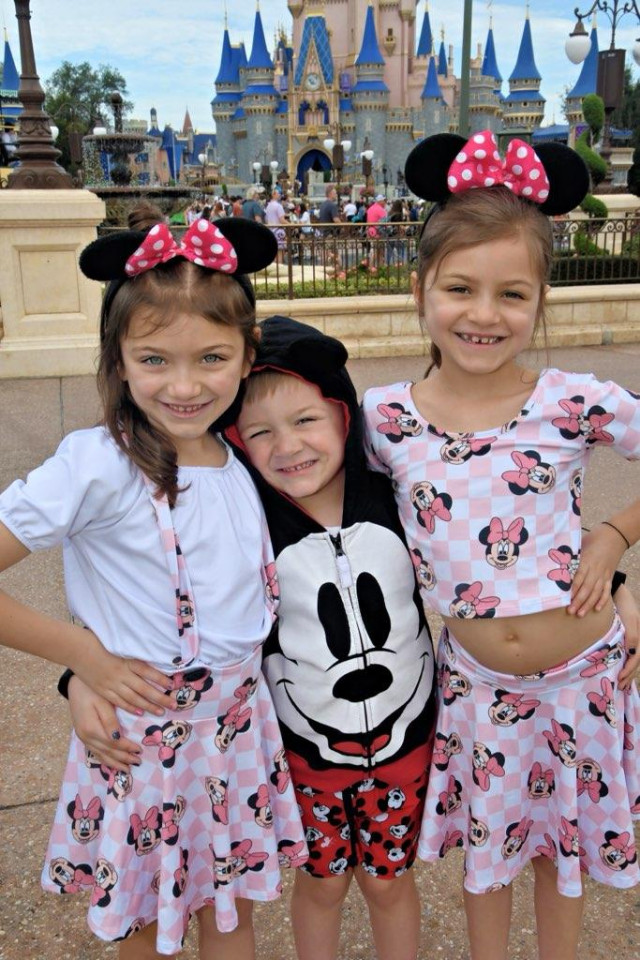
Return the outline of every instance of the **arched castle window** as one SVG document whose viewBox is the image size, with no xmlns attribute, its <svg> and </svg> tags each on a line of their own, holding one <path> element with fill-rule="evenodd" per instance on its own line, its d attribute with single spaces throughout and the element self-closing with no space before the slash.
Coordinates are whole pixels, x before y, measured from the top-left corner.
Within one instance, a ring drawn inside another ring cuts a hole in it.
<svg viewBox="0 0 640 960">
<path fill-rule="evenodd" d="M 310 105 L 308 101 L 304 100 L 299 107 L 299 114 L 298 121 L 300 126 L 305 126 L 307 118 L 307 114 L 310 109 Z"/>
</svg>

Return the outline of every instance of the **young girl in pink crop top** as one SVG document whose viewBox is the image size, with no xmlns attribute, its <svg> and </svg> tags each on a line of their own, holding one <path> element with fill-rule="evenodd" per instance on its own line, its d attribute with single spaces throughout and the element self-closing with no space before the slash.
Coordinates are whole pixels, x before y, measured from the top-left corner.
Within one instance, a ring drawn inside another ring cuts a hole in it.
<svg viewBox="0 0 640 960">
<path fill-rule="evenodd" d="M 579 203 L 589 184 L 583 162 L 568 148 L 548 143 L 535 152 L 523 141 L 512 140 L 502 161 L 489 130 L 469 139 L 443 134 L 423 140 L 407 159 L 406 182 L 417 195 L 436 202 L 421 236 L 414 292 L 422 325 L 432 341 L 432 363 L 422 383 L 400 383 L 366 392 L 364 406 L 370 464 L 391 476 L 424 601 L 442 615 L 445 624 L 439 647 L 439 717 L 420 845 L 422 858 L 435 861 L 457 846 L 465 849 L 465 899 L 472 960 L 507 960 L 512 880 L 529 860 L 533 863 L 540 958 L 575 960 L 582 908 L 582 873 L 618 888 L 640 883 L 632 820 L 640 817 L 640 701 L 633 677 L 640 655 L 625 645 L 625 635 L 608 594 L 613 570 L 625 549 L 640 538 L 640 499 L 596 530 L 602 574 L 579 568 L 581 541 L 581 492 L 584 472 L 594 446 L 611 447 L 630 460 L 640 459 L 640 394 L 614 383 L 552 369 L 537 373 L 516 362 L 543 320 L 553 239 L 548 215 L 567 212 Z"/>
</svg>

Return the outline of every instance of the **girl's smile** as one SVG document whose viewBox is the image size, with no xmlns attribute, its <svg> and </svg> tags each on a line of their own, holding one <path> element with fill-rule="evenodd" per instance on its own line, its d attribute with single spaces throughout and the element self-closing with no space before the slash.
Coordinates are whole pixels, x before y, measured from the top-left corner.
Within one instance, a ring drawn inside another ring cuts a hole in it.
<svg viewBox="0 0 640 960">
<path fill-rule="evenodd" d="M 453 250 L 427 272 L 423 289 L 418 291 L 418 298 L 429 334 L 442 353 L 442 373 L 452 376 L 459 374 L 470 375 L 503 374 L 512 368 L 517 355 L 529 346 L 541 308 L 542 283 L 534 268 L 527 238 L 520 234 L 483 244 Z"/>
<path fill-rule="evenodd" d="M 127 335 L 121 341 L 121 379 L 127 382 L 133 401 L 149 420 L 171 440 L 177 450 L 179 463 L 196 465 L 201 462 L 203 447 L 211 447 L 210 426 L 232 403 L 237 393 L 241 379 L 247 375 L 252 357 L 247 355 L 243 335 L 238 328 L 209 320 L 201 315 L 180 315 L 165 326 L 156 327 L 151 317 L 133 315 Z"/>
</svg>

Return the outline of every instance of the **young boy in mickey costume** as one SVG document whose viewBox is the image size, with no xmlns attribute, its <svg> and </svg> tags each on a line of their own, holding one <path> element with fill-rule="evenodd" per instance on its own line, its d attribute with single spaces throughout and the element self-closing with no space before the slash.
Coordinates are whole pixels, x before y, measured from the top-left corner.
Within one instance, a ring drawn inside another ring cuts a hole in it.
<svg viewBox="0 0 640 960">
<path fill-rule="evenodd" d="M 309 862 L 296 873 L 292 904 L 293 926 L 299 960 L 335 960 L 338 954 L 342 903 L 354 876 L 367 899 L 378 960 L 416 960 L 421 912 L 412 872 L 431 756 L 434 715 L 432 643 L 416 584 L 415 566 L 405 544 L 388 478 L 366 470 L 357 395 L 345 367 L 348 352 L 340 342 L 290 318 L 276 316 L 261 323 L 261 342 L 236 425 L 227 430 L 227 438 L 251 460 L 272 536 L 280 593 L 279 621 L 264 649 L 264 669 L 275 703 L 290 771 L 296 790 L 310 852 Z M 137 745 L 124 740 L 111 744 L 107 757 L 95 735 L 89 745 L 95 754 L 120 767 L 131 762 Z M 86 714 L 82 715 L 75 682 L 70 691 L 72 709 L 83 739 L 88 742 Z"/>
<path fill-rule="evenodd" d="M 382 960 L 411 960 L 417 956 L 420 910 L 411 868 L 426 785 L 433 726 L 433 649 L 417 589 L 413 564 L 402 534 L 388 480 L 365 469 L 357 394 L 345 368 L 348 353 L 340 342 L 288 317 L 271 317 L 263 322 L 259 352 L 246 387 L 241 414 L 226 436 L 249 456 L 269 523 L 281 594 L 279 624 L 264 648 L 264 669 L 274 699 L 310 851 L 309 865 L 297 871 L 292 902 L 293 925 L 299 960 L 332 960 L 337 957 L 342 902 L 355 876 L 369 908 L 377 955 Z"/>
</svg>

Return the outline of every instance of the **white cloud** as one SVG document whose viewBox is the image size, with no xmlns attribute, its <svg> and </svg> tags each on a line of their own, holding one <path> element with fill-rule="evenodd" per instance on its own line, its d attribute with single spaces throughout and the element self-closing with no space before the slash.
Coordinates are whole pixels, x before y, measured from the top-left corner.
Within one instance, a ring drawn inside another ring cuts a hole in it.
<svg viewBox="0 0 640 960">
<path fill-rule="evenodd" d="M 134 116 L 148 117 L 152 105 L 158 109 L 160 123 L 180 126 L 187 106 L 195 127 L 206 131 L 214 128 L 210 110 L 220 60 L 224 23 L 224 0 L 189 0 L 181 5 L 173 0 L 111 0 L 106 4 L 88 0 L 32 0 L 31 22 L 38 73 L 44 82 L 65 58 L 77 63 L 87 59 L 94 67 L 102 63 L 118 68 L 127 81 L 130 97 L 135 103 Z M 545 123 L 562 119 L 559 105 L 564 89 L 574 84 L 580 69 L 568 62 L 563 45 L 574 24 L 572 0 L 567 0 L 565 12 L 558 13 L 559 0 L 531 0 L 530 13 L 536 64 L 543 78 L 541 90 L 547 101 Z M 525 0 L 505 0 L 490 4 L 474 0 L 473 13 L 472 55 L 486 38 L 491 7 L 498 65 L 504 78 L 503 92 L 508 93 L 508 78 L 515 64 L 525 16 Z M 445 32 L 445 45 L 454 44 L 455 73 L 459 75 L 462 26 L 461 3 L 452 4 L 446 0 L 429 0 L 431 26 L 439 43 L 441 27 Z M 255 12 L 254 4 L 227 2 L 229 28 L 232 42 L 243 41 L 250 54 Z M 261 0 L 260 9 L 269 48 L 279 25 L 290 31 L 292 22 L 285 0 Z M 630 15 L 620 21 L 616 44 L 631 50 L 637 30 Z M 5 6 L 5 18 L 13 53 L 19 68 L 19 45 L 16 21 Z M 599 35 L 601 48 L 609 45 L 610 23 L 601 16 Z M 417 26 L 419 31 L 424 13 L 424 3 L 420 0 L 417 5 Z M 637 77 L 638 71 L 629 54 L 627 59 Z"/>
</svg>

